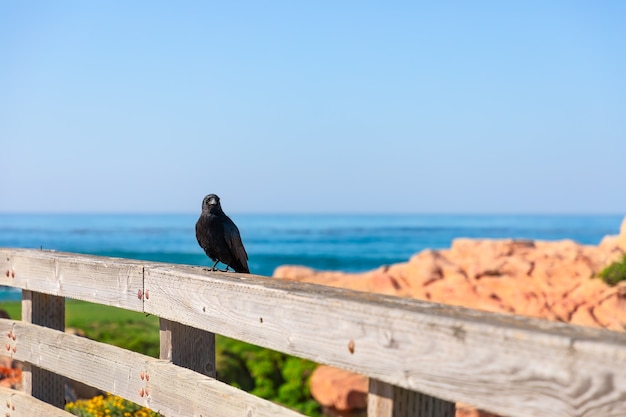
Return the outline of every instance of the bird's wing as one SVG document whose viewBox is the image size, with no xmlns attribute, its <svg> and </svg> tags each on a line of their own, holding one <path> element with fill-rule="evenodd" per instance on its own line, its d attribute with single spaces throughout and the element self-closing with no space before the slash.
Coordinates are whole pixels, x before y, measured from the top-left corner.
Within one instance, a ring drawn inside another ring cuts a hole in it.
<svg viewBox="0 0 626 417">
<path fill-rule="evenodd" d="M 209 254 L 210 250 L 210 243 L 207 234 L 207 230 L 208 226 L 206 220 L 202 215 L 198 220 L 196 224 L 196 237 L 199 244 L 205 252 L 211 259 L 215 260 L 211 254 Z"/>
<path fill-rule="evenodd" d="M 243 245 L 239 231 L 237 227 L 232 220 L 228 219 L 228 220 L 224 222 L 225 239 L 231 251 L 234 256 L 242 265 L 248 269 L 247 261 L 248 257 L 247 253 Z"/>
</svg>

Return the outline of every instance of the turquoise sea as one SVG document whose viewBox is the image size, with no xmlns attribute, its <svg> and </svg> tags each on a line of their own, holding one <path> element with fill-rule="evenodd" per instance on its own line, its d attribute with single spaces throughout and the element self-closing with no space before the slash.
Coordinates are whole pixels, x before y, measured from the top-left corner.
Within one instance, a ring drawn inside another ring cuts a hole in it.
<svg viewBox="0 0 626 417">
<path fill-rule="evenodd" d="M 355 214 L 229 214 L 238 226 L 248 253 L 251 273 L 270 276 L 276 267 L 286 264 L 304 265 L 321 270 L 366 271 L 387 264 L 406 261 L 414 254 L 426 248 L 448 248 L 454 238 L 514 238 L 552 240 L 570 239 L 585 244 L 598 244 L 605 235 L 618 233 L 624 215 L 499 215 Z M 210 261 L 198 245 L 195 236 L 195 224 L 198 214 L 0 214 L 0 247 L 40 248 L 89 254 L 195 265 L 211 265 Z M 0 300 L 19 298 L 18 292 L 0 286 Z"/>
</svg>

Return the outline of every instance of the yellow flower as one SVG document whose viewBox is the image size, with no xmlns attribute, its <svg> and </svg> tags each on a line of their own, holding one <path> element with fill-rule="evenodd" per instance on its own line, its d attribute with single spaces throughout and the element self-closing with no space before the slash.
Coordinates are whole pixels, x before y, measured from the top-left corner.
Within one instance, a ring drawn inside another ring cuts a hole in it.
<svg viewBox="0 0 626 417">
<path fill-rule="evenodd" d="M 95 417 L 157 417 L 161 416 L 147 408 L 139 406 L 121 397 L 110 394 L 107 394 L 106 397 L 101 395 L 88 400 L 79 400 L 75 402 L 66 404 L 65 410 L 76 415 Z"/>
</svg>

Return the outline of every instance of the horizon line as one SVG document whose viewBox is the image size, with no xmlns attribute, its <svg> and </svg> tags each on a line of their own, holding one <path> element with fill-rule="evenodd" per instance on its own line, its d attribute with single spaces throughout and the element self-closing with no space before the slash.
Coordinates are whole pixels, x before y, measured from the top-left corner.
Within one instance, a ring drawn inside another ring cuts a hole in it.
<svg viewBox="0 0 626 417">
<path fill-rule="evenodd" d="M 571 212 L 551 211 L 509 212 L 469 211 L 465 212 L 443 211 L 434 212 L 428 211 L 394 211 L 382 212 L 349 211 L 317 212 L 295 211 L 261 211 L 257 212 L 232 210 L 226 214 L 247 215 L 297 215 L 314 216 L 319 215 L 323 216 L 344 215 L 354 215 L 358 216 L 362 215 L 387 216 L 401 215 L 447 216 L 488 216 L 492 215 L 513 216 L 600 216 L 626 216 L 626 211 L 622 212 L 585 212 L 569 211 Z M 199 214 L 199 211 L 88 211 L 62 211 L 58 210 L 44 211 L 6 211 L 0 210 L 0 215 L 188 215 Z"/>
</svg>

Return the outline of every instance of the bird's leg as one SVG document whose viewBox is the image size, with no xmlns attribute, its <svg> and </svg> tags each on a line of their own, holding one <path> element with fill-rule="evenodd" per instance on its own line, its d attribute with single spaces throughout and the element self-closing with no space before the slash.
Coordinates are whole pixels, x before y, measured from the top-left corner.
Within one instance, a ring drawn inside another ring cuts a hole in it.
<svg viewBox="0 0 626 417">
<path fill-rule="evenodd" d="M 228 272 L 228 264 L 226 268 L 227 269 L 222 270 L 222 269 L 217 268 L 217 266 L 220 261 L 218 260 L 217 260 L 210 269 L 207 269 L 208 271 L 215 272 L 215 271 L 220 272 Z"/>
</svg>

